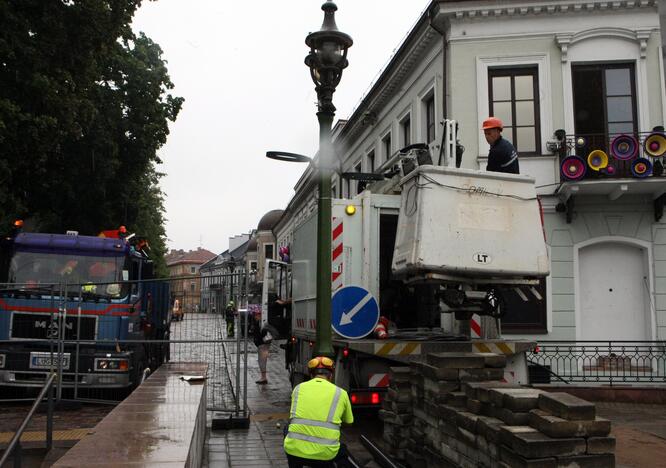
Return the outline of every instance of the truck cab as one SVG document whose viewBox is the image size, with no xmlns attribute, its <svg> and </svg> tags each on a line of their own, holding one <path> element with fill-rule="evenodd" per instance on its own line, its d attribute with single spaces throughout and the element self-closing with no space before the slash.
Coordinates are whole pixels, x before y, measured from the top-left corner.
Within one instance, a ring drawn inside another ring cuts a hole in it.
<svg viewBox="0 0 666 468">
<path fill-rule="evenodd" d="M 122 340 L 137 340 L 168 335 L 168 312 L 160 304 L 166 300 L 168 305 L 168 284 L 148 286 L 140 282 L 141 277 L 152 275 L 152 265 L 145 255 L 124 239 L 103 237 L 83 236 L 71 232 L 65 234 L 20 233 L 3 241 L 0 276 L 0 386 L 20 387 L 41 386 L 50 370 L 59 370 L 64 387 L 91 388 L 127 388 L 137 385 L 144 370 L 150 363 L 164 358 L 164 352 L 159 356 L 146 346 L 123 344 Z"/>
</svg>

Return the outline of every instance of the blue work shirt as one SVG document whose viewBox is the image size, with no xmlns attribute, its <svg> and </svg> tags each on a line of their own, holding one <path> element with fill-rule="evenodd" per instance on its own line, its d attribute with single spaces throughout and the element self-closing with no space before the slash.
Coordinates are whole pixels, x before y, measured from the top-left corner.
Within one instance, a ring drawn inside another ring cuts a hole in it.
<svg viewBox="0 0 666 468">
<path fill-rule="evenodd" d="M 500 136 L 496 142 L 491 146 L 488 157 L 486 171 L 509 173 L 519 174 L 519 168 L 518 155 L 513 145 L 507 140 Z"/>
</svg>

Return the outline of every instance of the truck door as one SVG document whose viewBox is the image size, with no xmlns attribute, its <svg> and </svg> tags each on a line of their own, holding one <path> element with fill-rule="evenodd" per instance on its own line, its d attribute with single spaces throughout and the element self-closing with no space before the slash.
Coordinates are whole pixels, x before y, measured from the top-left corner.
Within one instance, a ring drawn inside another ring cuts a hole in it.
<svg viewBox="0 0 666 468">
<path fill-rule="evenodd" d="M 289 264 L 282 262 L 271 260 L 267 260 L 264 272 L 264 277 L 262 291 L 262 326 L 268 324 L 275 328 L 279 334 L 279 338 L 285 338 L 290 335 L 291 323 L 291 269 Z"/>
</svg>

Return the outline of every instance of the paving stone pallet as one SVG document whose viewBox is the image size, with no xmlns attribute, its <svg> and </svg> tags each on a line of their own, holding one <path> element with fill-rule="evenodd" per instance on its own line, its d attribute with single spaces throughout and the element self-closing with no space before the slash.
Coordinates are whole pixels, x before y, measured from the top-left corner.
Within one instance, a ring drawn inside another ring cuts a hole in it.
<svg viewBox="0 0 666 468">
<path fill-rule="evenodd" d="M 611 430 L 610 420 L 597 417 L 594 404 L 565 393 L 552 393 L 539 389 L 518 386 L 503 381 L 506 356 L 490 353 L 434 353 L 427 356 L 425 362 L 414 362 L 407 366 L 390 368 L 390 387 L 379 415 L 384 424 L 383 439 L 390 454 L 412 468 L 431 467 L 545 468 L 566 467 L 615 467 L 615 439 L 609 435 Z"/>
</svg>

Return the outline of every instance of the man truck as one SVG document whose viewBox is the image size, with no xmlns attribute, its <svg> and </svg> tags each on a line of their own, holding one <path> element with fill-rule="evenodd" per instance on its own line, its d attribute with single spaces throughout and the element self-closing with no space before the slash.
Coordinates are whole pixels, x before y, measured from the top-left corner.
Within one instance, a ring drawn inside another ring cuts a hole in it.
<svg viewBox="0 0 666 468">
<path fill-rule="evenodd" d="M 169 335 L 169 286 L 167 282 L 152 281 L 152 263 L 142 247 L 143 243 L 113 231 L 105 231 L 107 237 L 84 236 L 72 231 L 65 234 L 17 232 L 2 239 L 0 262 L 0 387 L 41 387 L 49 372 L 55 370 L 60 373 L 62 387 L 84 389 L 130 389 L 136 386 L 149 371 L 158 367 L 168 356 L 168 343 L 123 343 L 123 340 L 166 340 Z"/>
</svg>

